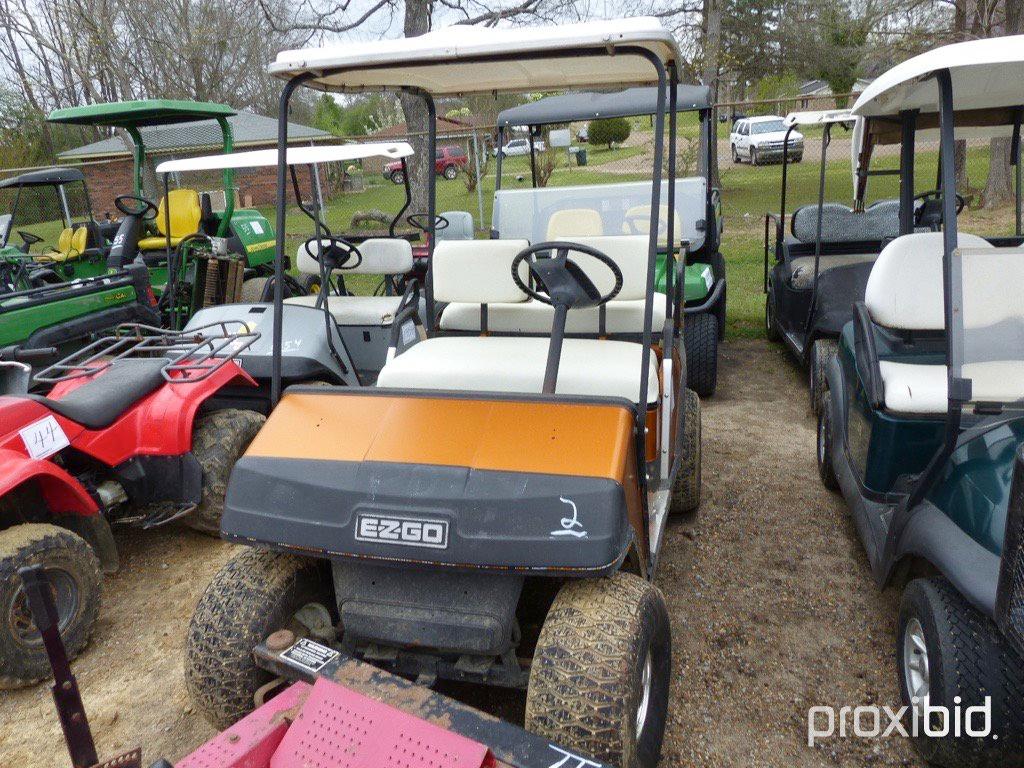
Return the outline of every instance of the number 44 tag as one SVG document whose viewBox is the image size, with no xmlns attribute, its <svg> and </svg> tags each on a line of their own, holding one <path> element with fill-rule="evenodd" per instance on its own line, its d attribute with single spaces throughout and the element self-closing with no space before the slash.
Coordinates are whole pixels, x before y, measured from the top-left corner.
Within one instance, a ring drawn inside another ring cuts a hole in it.
<svg viewBox="0 0 1024 768">
<path fill-rule="evenodd" d="M 42 459 L 50 456 L 67 447 L 70 443 L 64 431 L 54 416 L 50 415 L 33 423 L 19 431 L 27 452 L 32 459 Z"/>
</svg>

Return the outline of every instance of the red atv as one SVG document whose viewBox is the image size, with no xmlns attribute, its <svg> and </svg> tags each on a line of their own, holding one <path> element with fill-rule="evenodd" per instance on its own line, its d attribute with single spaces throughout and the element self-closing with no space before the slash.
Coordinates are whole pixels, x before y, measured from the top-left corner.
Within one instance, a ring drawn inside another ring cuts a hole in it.
<svg viewBox="0 0 1024 768">
<path fill-rule="evenodd" d="M 48 661 L 16 575 L 19 568 L 39 564 L 48 575 L 57 607 L 59 625 L 72 657 L 84 648 L 100 604 L 100 571 L 115 572 L 119 561 L 110 525 L 130 524 L 149 529 L 179 520 L 198 530 L 217 534 L 230 469 L 264 422 L 264 416 L 245 410 L 207 410 L 203 403 L 228 384 L 255 383 L 233 360 L 259 336 L 243 328 L 233 333 L 223 324 L 182 333 L 129 325 L 36 374 L 35 383 L 54 385 L 47 395 L 27 394 L 28 367 L 16 362 L 0 362 L 0 385 L 6 380 L 9 388 L 0 391 L 0 689 L 36 682 L 48 674 Z"/>
</svg>

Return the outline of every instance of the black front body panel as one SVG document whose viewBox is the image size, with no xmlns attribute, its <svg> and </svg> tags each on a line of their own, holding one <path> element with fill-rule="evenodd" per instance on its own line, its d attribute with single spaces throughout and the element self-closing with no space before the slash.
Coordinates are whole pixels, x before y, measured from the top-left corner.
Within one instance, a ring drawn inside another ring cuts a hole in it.
<svg viewBox="0 0 1024 768">
<path fill-rule="evenodd" d="M 226 497 L 221 533 L 230 540 L 255 543 L 331 558 L 449 566 L 460 568 L 570 575 L 574 573 L 597 576 L 613 572 L 624 558 L 632 540 L 623 487 L 611 479 L 476 469 L 441 465 L 244 457 L 235 466 Z"/>
<path fill-rule="evenodd" d="M 1024 452 L 1018 451 L 1014 464 L 1013 477 L 1007 513 L 1007 519 L 996 602 L 995 619 L 1000 628 L 1019 652 L 1024 654 Z"/>
</svg>

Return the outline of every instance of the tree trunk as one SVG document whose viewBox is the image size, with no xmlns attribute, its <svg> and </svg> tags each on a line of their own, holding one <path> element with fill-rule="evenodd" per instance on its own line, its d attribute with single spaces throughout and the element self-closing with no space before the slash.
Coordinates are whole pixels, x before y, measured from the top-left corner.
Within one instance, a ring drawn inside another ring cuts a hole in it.
<svg viewBox="0 0 1024 768">
<path fill-rule="evenodd" d="M 990 162 L 988 178 L 982 197 L 982 206 L 987 209 L 995 208 L 1008 203 L 1012 201 L 1014 196 L 1013 179 L 1013 173 L 1010 163 L 1010 147 L 1011 141 L 1007 136 L 990 140 Z"/>
<path fill-rule="evenodd" d="M 427 133 L 429 126 L 429 116 L 426 103 L 421 96 L 403 93 L 399 96 L 409 135 L 409 141 L 415 153 L 408 161 L 410 188 L 412 200 L 409 213 L 427 213 L 427 205 L 430 164 L 434 158 L 428 158 Z M 434 0 L 406 0 L 405 5 L 404 33 L 406 37 L 418 36 L 431 30 L 432 11 Z"/>
<path fill-rule="evenodd" d="M 954 144 L 954 155 L 955 185 L 957 191 L 966 196 L 970 193 L 970 185 L 967 168 L 967 144 L 965 139 L 957 139 Z"/>
<path fill-rule="evenodd" d="M 705 34 L 705 40 L 702 73 L 703 83 L 711 89 L 711 104 L 718 102 L 721 38 L 721 24 L 722 20 L 720 0 L 705 0 L 703 8 L 703 23 Z M 716 140 L 710 148 L 710 167 L 706 170 L 710 185 L 720 187 L 717 144 Z M 714 109 L 710 119 L 715 120 Z"/>
</svg>

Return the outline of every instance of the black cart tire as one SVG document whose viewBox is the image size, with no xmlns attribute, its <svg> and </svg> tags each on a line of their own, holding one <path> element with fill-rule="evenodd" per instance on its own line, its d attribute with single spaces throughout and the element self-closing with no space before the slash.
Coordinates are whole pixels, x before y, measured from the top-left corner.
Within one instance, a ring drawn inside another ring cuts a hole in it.
<svg viewBox="0 0 1024 768">
<path fill-rule="evenodd" d="M 966 601 L 946 579 L 939 577 L 912 580 L 903 593 L 896 642 L 897 667 L 902 703 L 912 709 L 914 692 L 910 686 L 920 682 L 922 668 L 931 706 L 966 708 L 981 705 L 987 695 L 991 697 L 992 735 L 986 738 L 963 736 L 930 737 L 922 734 L 913 739 L 914 746 L 929 764 L 943 768 L 974 768 L 1024 765 L 1024 662 L 1001 635 L 995 625 Z"/>
<path fill-rule="evenodd" d="M 58 622 L 69 659 L 75 658 L 87 644 L 100 608 L 102 578 L 98 559 L 86 540 L 69 530 L 51 524 L 21 524 L 0 532 L 0 641 L 0 690 L 29 685 L 50 676 L 51 670 L 42 641 L 31 617 L 18 568 L 40 564 L 48 577 L 58 610 Z"/>
<path fill-rule="evenodd" d="M 765 329 L 766 337 L 769 342 L 778 342 L 781 338 L 777 320 L 775 314 L 771 290 L 769 285 L 769 291 L 765 297 Z"/>
<path fill-rule="evenodd" d="M 837 340 L 820 338 L 814 341 L 810 353 L 809 368 L 809 383 L 812 412 L 816 415 L 820 413 L 824 400 L 824 395 L 828 386 L 826 376 L 828 366 L 836 355 L 838 350 Z"/>
<path fill-rule="evenodd" d="M 620 572 L 608 578 L 569 581 L 561 588 L 543 624 L 534 655 L 527 692 L 525 728 L 573 751 L 624 768 L 653 768 L 658 762 L 666 723 L 671 665 L 670 627 L 665 599 L 657 588 L 635 575 Z"/>
<path fill-rule="evenodd" d="M 263 277 L 254 277 L 248 279 L 243 282 L 240 294 L 240 303 L 259 303 L 263 302 L 263 295 L 265 287 L 271 278 Z"/>
<path fill-rule="evenodd" d="M 226 409 L 213 412 L 200 418 L 193 429 L 192 451 L 201 466 L 203 477 L 201 502 L 187 520 L 189 526 L 196 530 L 213 535 L 219 535 L 225 495 L 231 470 L 265 422 L 266 417 L 254 411 L 238 409 Z"/>
<path fill-rule="evenodd" d="M 329 574 L 321 561 L 266 550 L 246 549 L 225 564 L 206 589 L 197 606 L 189 626 L 185 650 L 185 681 L 192 701 L 205 718 L 218 729 L 225 729 L 253 710 L 256 691 L 272 679 L 272 675 L 256 666 L 252 650 L 276 630 L 288 628 L 302 630 L 293 617 L 299 610 L 310 603 L 320 603 L 330 608 L 332 604 Z"/>
<path fill-rule="evenodd" d="M 687 387 L 693 390 L 701 397 L 708 397 L 714 394 L 717 384 L 717 366 L 719 337 L 718 318 L 709 311 L 686 316 L 683 329 L 683 338 L 686 352 L 687 370 Z"/>
<path fill-rule="evenodd" d="M 834 442 L 834 428 L 832 416 L 832 407 L 829 390 L 825 389 L 822 406 L 819 411 L 817 419 L 816 453 L 819 476 L 825 488 L 832 491 L 839 491 L 839 485 L 834 466 L 832 453 Z"/>
<path fill-rule="evenodd" d="M 693 390 L 684 389 L 682 402 L 678 405 L 683 409 L 683 429 L 678 448 L 680 455 L 680 465 L 672 486 L 669 502 L 669 512 L 672 516 L 693 514 L 699 507 L 701 498 L 702 471 L 701 466 L 702 415 L 700 399 Z"/>
</svg>

